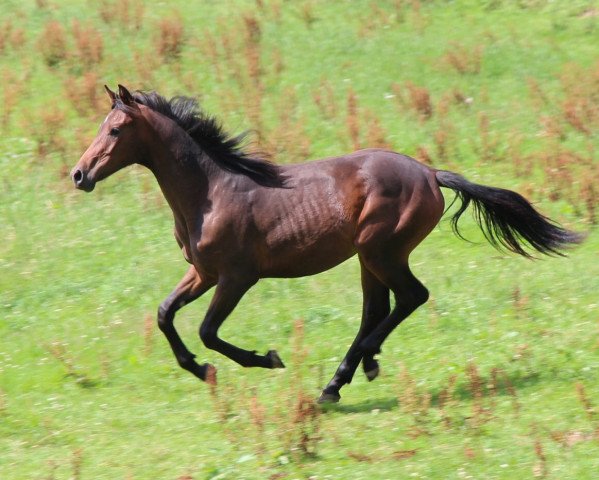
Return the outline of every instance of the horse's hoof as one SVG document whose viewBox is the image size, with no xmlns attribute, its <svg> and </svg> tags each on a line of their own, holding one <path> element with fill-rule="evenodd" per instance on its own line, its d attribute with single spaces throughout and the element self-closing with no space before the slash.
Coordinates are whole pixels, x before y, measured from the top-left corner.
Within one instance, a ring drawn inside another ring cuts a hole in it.
<svg viewBox="0 0 599 480">
<path fill-rule="evenodd" d="M 271 363 L 271 368 L 285 368 L 285 366 L 278 354 L 275 350 L 269 350 L 265 356 L 270 359 Z"/>
<path fill-rule="evenodd" d="M 377 367 L 371 370 L 367 371 L 364 372 L 369 382 L 373 381 L 379 375 L 380 371 L 379 367 L 377 365 Z"/>
<path fill-rule="evenodd" d="M 327 393 L 323 392 L 317 401 L 318 404 L 327 404 L 338 403 L 340 400 L 340 395 L 335 393 Z"/>
<path fill-rule="evenodd" d="M 208 363 L 203 364 L 203 365 L 205 373 L 204 376 L 204 381 L 208 384 L 213 386 L 217 385 L 217 368 L 212 365 Z"/>
</svg>

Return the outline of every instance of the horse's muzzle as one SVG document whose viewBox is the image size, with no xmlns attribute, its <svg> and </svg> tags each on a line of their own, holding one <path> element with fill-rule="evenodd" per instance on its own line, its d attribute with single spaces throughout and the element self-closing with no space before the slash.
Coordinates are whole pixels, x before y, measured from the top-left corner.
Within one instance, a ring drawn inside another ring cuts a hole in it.
<svg viewBox="0 0 599 480">
<path fill-rule="evenodd" d="M 84 191 L 89 192 L 93 191 L 95 186 L 95 182 L 89 179 L 85 172 L 84 173 L 81 169 L 75 168 L 71 174 L 72 179 L 76 188 Z"/>
</svg>

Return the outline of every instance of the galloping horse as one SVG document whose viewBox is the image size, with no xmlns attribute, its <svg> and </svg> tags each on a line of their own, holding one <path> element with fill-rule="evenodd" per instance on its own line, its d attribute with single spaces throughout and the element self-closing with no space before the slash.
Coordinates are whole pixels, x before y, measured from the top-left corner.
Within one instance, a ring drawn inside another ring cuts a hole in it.
<svg viewBox="0 0 599 480">
<path fill-rule="evenodd" d="M 91 193 L 97 183 L 129 164 L 138 163 L 152 170 L 173 213 L 175 237 L 190 268 L 177 286 L 158 308 L 158 325 L 166 337 L 180 366 L 204 381 L 216 382 L 216 369 L 210 364 L 198 365 L 174 328 L 175 312 L 216 285 L 215 293 L 198 333 L 203 343 L 245 367 L 280 368 L 285 366 L 274 349 L 263 355 L 239 348 L 218 337 L 219 328 L 244 295 L 260 278 L 273 277 L 286 278 L 312 275 L 330 269 L 357 253 L 361 268 L 363 307 L 360 329 L 347 354 L 319 399 L 323 402 L 339 401 L 341 386 L 350 383 L 360 362 L 368 379 L 373 380 L 380 370 L 375 356 L 392 330 L 430 297 L 427 288 L 410 272 L 408 255 L 430 233 L 444 214 L 444 199 L 439 187 L 453 189 L 462 202 L 451 223 L 458 236 L 457 221 L 471 203 L 477 220 L 490 244 L 530 258 L 527 246 L 543 254 L 558 254 L 569 244 L 579 243 L 583 236 L 560 227 L 536 211 L 526 199 L 513 191 L 473 184 L 458 174 L 431 168 L 401 154 L 378 149 L 361 150 L 351 154 L 294 165 L 275 165 L 247 152 L 242 146 L 242 137 L 229 137 L 214 117 L 205 115 L 193 98 L 177 97 L 168 100 L 156 93 L 130 92 L 120 84 L 116 93 L 105 87 L 113 108 L 100 127 L 99 134 L 70 173 L 77 188 Z M 390 291 L 396 299 L 393 309 L 390 304 Z"/>
</svg>

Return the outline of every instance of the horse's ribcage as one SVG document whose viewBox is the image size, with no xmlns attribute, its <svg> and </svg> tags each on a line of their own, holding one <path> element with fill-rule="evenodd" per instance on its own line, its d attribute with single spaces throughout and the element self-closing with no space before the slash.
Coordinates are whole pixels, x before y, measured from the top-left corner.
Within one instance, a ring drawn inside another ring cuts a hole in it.
<svg viewBox="0 0 599 480">
<path fill-rule="evenodd" d="M 279 191 L 277 195 L 273 195 L 271 208 L 274 214 L 271 218 L 272 223 L 266 237 L 267 243 L 273 246 L 280 244 L 306 246 L 317 242 L 322 237 L 341 227 L 345 222 L 342 208 L 333 187 L 332 182 L 325 186 L 321 184 L 309 184 L 287 191 Z"/>
</svg>

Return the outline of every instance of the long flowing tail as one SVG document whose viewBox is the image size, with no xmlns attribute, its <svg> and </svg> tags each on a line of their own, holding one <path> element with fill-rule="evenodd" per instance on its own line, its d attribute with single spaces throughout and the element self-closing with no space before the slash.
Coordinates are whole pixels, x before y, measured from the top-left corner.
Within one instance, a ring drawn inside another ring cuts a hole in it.
<svg viewBox="0 0 599 480">
<path fill-rule="evenodd" d="M 541 214 L 523 197 L 517 193 L 509 190 L 479 185 L 470 182 L 460 175 L 447 171 L 436 171 L 436 178 L 440 186 L 454 190 L 461 201 L 461 206 L 451 219 L 452 228 L 460 238 L 464 238 L 458 228 L 458 220 L 472 202 L 474 209 L 474 216 L 486 238 L 494 247 L 500 250 L 505 249 L 528 258 L 533 256 L 524 248 L 528 246 L 543 254 L 552 254 L 563 255 L 562 250 L 569 245 L 581 243 L 584 239 L 584 235 L 564 229 L 551 220 Z"/>
</svg>

